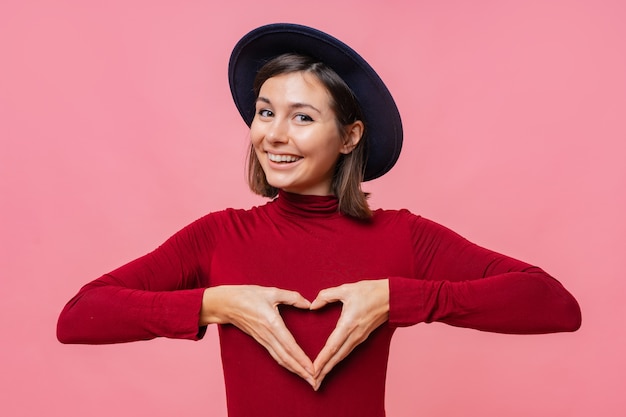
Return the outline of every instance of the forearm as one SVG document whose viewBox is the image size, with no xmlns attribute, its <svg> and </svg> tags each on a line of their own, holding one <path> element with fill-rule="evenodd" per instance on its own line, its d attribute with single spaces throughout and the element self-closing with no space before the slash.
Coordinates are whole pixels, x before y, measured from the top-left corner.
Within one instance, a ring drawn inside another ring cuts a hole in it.
<svg viewBox="0 0 626 417">
<path fill-rule="evenodd" d="M 504 273 L 480 279 L 454 282 L 448 281 L 430 281 L 395 277 L 390 279 L 390 324 L 404 326 L 424 322 L 440 321 L 451 325 L 493 332 L 523 334 L 575 331 L 579 328 L 581 320 L 580 309 L 575 299 L 560 283 L 538 268 L 531 267 L 528 271 Z"/>
<path fill-rule="evenodd" d="M 152 339 L 156 337 L 165 337 L 197 340 L 203 336 L 205 329 L 198 325 L 201 306 L 203 289 L 195 289 L 168 291 L 148 291 L 101 284 L 96 281 L 84 287 L 65 307 L 60 314 L 57 326 L 57 338 L 64 343 L 107 344 Z"/>
<path fill-rule="evenodd" d="M 155 250 L 120 267 L 87 284 L 69 301 L 60 314 L 57 327 L 57 338 L 64 343 L 83 343 L 96 344 L 125 342 L 150 339 L 158 337 L 197 339 L 202 337 L 205 329 L 198 325 L 204 287 L 209 287 L 208 266 L 211 258 L 212 242 L 205 223 L 211 219 L 207 217 L 195 222 L 175 234 Z"/>
</svg>

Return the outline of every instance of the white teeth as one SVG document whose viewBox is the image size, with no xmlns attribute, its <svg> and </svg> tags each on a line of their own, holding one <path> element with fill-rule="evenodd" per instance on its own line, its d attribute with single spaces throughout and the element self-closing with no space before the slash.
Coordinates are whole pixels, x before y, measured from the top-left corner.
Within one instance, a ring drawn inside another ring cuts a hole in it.
<svg viewBox="0 0 626 417">
<path fill-rule="evenodd" d="M 300 159 L 300 157 L 289 155 L 277 155 L 269 153 L 267 153 L 269 159 L 274 162 L 294 162 Z"/>
</svg>

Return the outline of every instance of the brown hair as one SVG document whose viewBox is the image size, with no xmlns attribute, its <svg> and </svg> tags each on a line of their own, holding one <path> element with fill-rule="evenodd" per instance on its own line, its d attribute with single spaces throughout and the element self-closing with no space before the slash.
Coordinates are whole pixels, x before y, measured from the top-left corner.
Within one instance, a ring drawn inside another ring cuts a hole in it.
<svg viewBox="0 0 626 417">
<path fill-rule="evenodd" d="M 269 79 L 278 75 L 296 72 L 305 72 L 315 75 L 328 91 L 331 97 L 330 105 L 335 114 L 338 129 L 343 139 L 347 134 L 344 127 L 357 121 L 363 121 L 362 113 L 356 98 L 348 86 L 335 71 L 321 62 L 307 56 L 296 54 L 283 54 L 267 62 L 257 73 L 253 86 L 255 97 L 258 97 L 262 84 Z M 373 215 L 366 200 L 368 195 L 361 190 L 367 154 L 366 128 L 363 136 L 355 148 L 348 154 L 341 154 L 337 163 L 331 185 L 331 190 L 338 199 L 338 208 L 341 213 L 359 219 L 369 219 Z M 263 196 L 273 198 L 278 194 L 278 189 L 269 184 L 252 145 L 251 144 L 248 159 L 248 183 L 252 191 Z"/>
</svg>

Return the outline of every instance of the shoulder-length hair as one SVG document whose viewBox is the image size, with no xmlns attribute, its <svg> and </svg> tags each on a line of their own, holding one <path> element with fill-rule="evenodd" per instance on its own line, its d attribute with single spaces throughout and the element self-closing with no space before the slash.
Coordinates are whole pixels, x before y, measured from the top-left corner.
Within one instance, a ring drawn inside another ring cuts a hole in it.
<svg viewBox="0 0 626 417">
<path fill-rule="evenodd" d="M 267 79 L 283 74 L 298 72 L 306 72 L 314 75 L 329 92 L 331 99 L 330 107 L 334 111 L 338 130 L 342 138 L 347 140 L 346 126 L 360 120 L 364 123 L 360 107 L 355 96 L 349 87 L 337 73 L 323 63 L 304 55 L 290 53 L 281 55 L 267 62 L 257 73 L 253 86 L 255 97 L 259 95 L 261 87 Z M 340 155 L 332 178 L 331 189 L 333 193 L 338 199 L 338 208 L 341 213 L 355 218 L 364 220 L 372 217 L 372 213 L 367 202 L 368 195 L 361 190 L 367 155 L 367 128 L 365 127 L 362 137 L 356 147 L 348 154 Z M 278 194 L 278 189 L 269 184 L 252 144 L 249 149 L 248 162 L 248 185 L 253 192 L 262 196 L 273 198 Z"/>
</svg>

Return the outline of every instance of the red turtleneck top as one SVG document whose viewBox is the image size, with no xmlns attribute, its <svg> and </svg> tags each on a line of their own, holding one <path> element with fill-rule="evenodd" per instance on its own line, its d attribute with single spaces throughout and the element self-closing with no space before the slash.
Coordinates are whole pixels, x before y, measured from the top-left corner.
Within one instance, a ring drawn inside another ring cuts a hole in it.
<svg viewBox="0 0 626 417">
<path fill-rule="evenodd" d="M 384 417 L 385 378 L 390 341 L 395 328 L 425 322 L 439 321 L 458 326 L 503 333 L 539 333 L 576 330 L 580 323 L 580 311 L 577 302 L 560 284 L 541 269 L 477 246 L 444 227 L 404 210 L 377 210 L 370 222 L 358 221 L 340 214 L 334 197 L 304 196 L 281 192 L 277 199 L 265 205 L 247 210 L 230 209 L 210 214 L 182 229 L 154 251 L 115 270 L 84 286 L 62 311 L 58 324 L 58 337 L 61 342 L 98 344 L 135 341 L 161 337 L 199 339 L 205 332 L 198 324 L 204 287 L 228 284 L 253 284 L 295 290 L 311 301 L 321 289 L 359 280 L 388 278 L 390 287 L 390 320 L 375 331 L 327 376 L 319 391 L 315 392 L 306 382 L 278 365 L 261 345 L 232 325 L 221 325 L 219 331 L 229 417 L 363 416 Z M 305 352 L 313 359 L 320 351 L 338 318 L 342 305 L 334 304 L 320 311 L 304 311 L 289 307 L 280 308 L 284 321 Z"/>
</svg>

